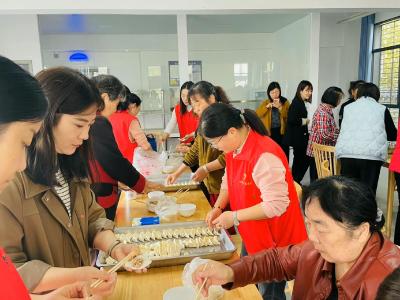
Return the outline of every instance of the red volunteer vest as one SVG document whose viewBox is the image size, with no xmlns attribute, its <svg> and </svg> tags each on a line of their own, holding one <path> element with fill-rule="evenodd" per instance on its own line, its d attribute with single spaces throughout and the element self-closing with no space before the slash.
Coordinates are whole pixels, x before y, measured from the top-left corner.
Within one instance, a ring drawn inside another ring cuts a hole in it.
<svg viewBox="0 0 400 300">
<path fill-rule="evenodd" d="M 96 195 L 96 199 L 99 205 L 103 207 L 104 208 L 108 208 L 114 205 L 118 200 L 118 182 L 107 174 L 107 173 L 102 167 L 96 160 L 93 160 L 89 162 L 91 171 L 93 178 L 93 182 L 101 184 L 108 184 L 112 185 L 112 192 L 110 195 L 104 196 L 100 196 Z"/>
<path fill-rule="evenodd" d="M 175 107 L 175 113 L 180 135 L 180 139 L 184 137 L 188 134 L 192 133 L 197 130 L 199 120 L 197 116 L 193 113 L 193 110 L 189 112 L 187 110 L 182 116 L 180 112 L 181 111 L 180 106 L 178 103 Z M 187 143 L 193 142 L 193 138 L 189 140 L 188 139 Z"/>
<path fill-rule="evenodd" d="M 249 254 L 253 254 L 259 251 L 275 247 L 281 247 L 302 242 L 307 239 L 307 235 L 296 191 L 293 180 L 286 157 L 279 145 L 274 142 L 270 137 L 262 136 L 251 130 L 247 140 L 240 153 L 233 159 L 233 152 L 226 154 L 226 172 L 231 209 L 234 211 L 250 207 L 258 204 L 262 202 L 260 191 L 252 179 L 252 172 L 261 154 L 266 153 L 270 153 L 278 157 L 284 165 L 286 170 L 286 174 L 285 179 L 288 185 L 290 203 L 285 213 L 278 217 L 252 221 L 241 222 L 238 229 Z"/>
<path fill-rule="evenodd" d="M 109 117 L 109 120 L 112 125 L 114 136 L 119 149 L 123 156 L 132 163 L 133 161 L 133 156 L 135 148 L 138 146 L 136 142 L 132 143 L 129 138 L 129 129 L 131 122 L 138 119 L 134 116 L 130 115 L 128 111 L 117 111 Z"/>
<path fill-rule="evenodd" d="M 27 300 L 31 299 L 25 286 L 14 265 L 7 255 L 5 254 L 4 250 L 0 248 L 0 299 L 15 300 Z"/>
</svg>

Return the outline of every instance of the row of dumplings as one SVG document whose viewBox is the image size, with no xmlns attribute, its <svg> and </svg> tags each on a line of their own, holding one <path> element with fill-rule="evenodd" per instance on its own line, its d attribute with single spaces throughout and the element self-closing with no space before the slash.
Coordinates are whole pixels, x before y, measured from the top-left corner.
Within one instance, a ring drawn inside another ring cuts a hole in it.
<svg viewBox="0 0 400 300">
<path fill-rule="evenodd" d="M 124 242 L 129 243 L 145 242 L 152 241 L 156 241 L 165 239 L 178 238 L 187 238 L 220 236 L 220 232 L 216 229 L 212 229 L 207 227 L 195 227 L 193 228 L 181 228 L 157 230 L 144 230 L 117 234 L 117 238 Z"/>
<path fill-rule="evenodd" d="M 150 257 L 164 258 L 173 257 L 177 257 L 181 255 L 181 251 L 185 248 L 197 248 L 211 246 L 219 246 L 220 242 L 218 236 L 214 236 L 210 237 L 206 236 L 205 237 L 187 238 L 189 239 L 179 240 L 175 239 L 144 243 L 139 245 L 140 251 L 142 254 L 146 254 Z M 113 265 L 117 263 L 113 258 L 109 257 L 103 259 L 102 263 L 106 263 L 108 265 Z"/>
<path fill-rule="evenodd" d="M 171 187 L 180 187 L 189 186 L 198 185 L 198 182 L 192 181 L 185 181 L 183 182 L 175 183 L 171 184 L 167 184 L 166 186 Z"/>
</svg>

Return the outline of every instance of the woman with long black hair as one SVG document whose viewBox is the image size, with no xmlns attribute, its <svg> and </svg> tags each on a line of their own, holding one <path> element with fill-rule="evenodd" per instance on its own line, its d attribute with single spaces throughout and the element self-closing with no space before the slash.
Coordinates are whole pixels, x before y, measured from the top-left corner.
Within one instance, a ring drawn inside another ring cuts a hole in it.
<svg viewBox="0 0 400 300">
<path fill-rule="evenodd" d="M 296 92 L 296 94 L 290 106 L 288 113 L 288 121 L 286 133 L 284 139 L 285 144 L 293 147 L 293 156 L 292 172 L 294 180 L 299 183 L 301 182 L 309 166 L 309 162 L 310 160 L 306 153 L 309 138 L 308 125 L 310 121 L 305 103 L 313 101 L 312 100 L 313 85 L 308 81 L 304 80 L 299 83 Z"/>
</svg>

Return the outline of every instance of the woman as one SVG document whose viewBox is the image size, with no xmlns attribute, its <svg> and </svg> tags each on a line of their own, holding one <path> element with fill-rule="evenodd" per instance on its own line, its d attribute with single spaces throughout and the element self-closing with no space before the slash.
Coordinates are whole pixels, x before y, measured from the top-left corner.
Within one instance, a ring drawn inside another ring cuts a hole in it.
<svg viewBox="0 0 400 300">
<path fill-rule="evenodd" d="M 170 120 L 166 128 L 162 137 L 162 141 L 166 141 L 178 124 L 178 126 L 181 143 L 177 146 L 177 150 L 184 153 L 188 152 L 191 144 L 194 140 L 195 134 L 198 124 L 198 116 L 195 115 L 189 101 L 189 91 L 194 84 L 192 81 L 187 81 L 181 86 L 180 91 L 180 98 L 179 103 L 175 106 Z"/>
<path fill-rule="evenodd" d="M 343 93 L 341 89 L 337 87 L 329 87 L 324 93 L 321 99 L 321 103 L 318 107 L 313 116 L 311 129 L 308 143 L 307 152 L 310 162 L 310 180 L 315 181 L 318 177 L 312 146 L 314 143 L 331 146 L 335 146 L 339 131 L 334 120 L 333 109 L 339 105 L 341 100 L 343 97 Z"/>
<path fill-rule="evenodd" d="M 95 248 L 110 254 L 115 260 L 120 260 L 137 247 L 124 244 L 117 240 L 113 232 L 114 224 L 105 218 L 104 210 L 98 205 L 90 189 L 89 179 L 89 166 L 90 150 L 88 138 L 90 126 L 94 122 L 97 110 L 102 104 L 98 91 L 91 81 L 78 72 L 67 68 L 54 68 L 41 71 L 36 77 L 50 105 L 41 128 L 30 144 L 31 136 L 26 137 L 22 144 L 27 148 L 27 169 L 15 177 L 0 195 L 0 218 L 3 224 L 0 228 L 0 238 L 3 248 L 16 266 L 29 291 L 36 293 L 46 292 L 77 281 L 88 281 L 105 278 L 103 272 L 91 266 L 89 247 Z M 99 287 L 98 293 L 110 293 L 115 284 L 116 276 L 108 277 L 109 282 Z M 32 135 L 35 130 L 29 130 Z"/>
<path fill-rule="evenodd" d="M 130 91 L 125 85 L 126 97 L 125 101 L 119 103 L 117 107 L 117 112 L 113 113 L 109 118 L 109 120 L 112 125 L 113 133 L 119 149 L 123 156 L 132 164 L 135 147 L 141 147 L 143 150 L 148 151 L 152 150 L 151 146 L 148 141 L 146 136 L 141 128 L 139 120 L 137 116 L 141 108 L 141 99 L 135 94 L 130 92 Z"/>
<path fill-rule="evenodd" d="M 390 161 L 389 170 L 393 172 L 394 172 L 395 181 L 396 181 L 397 190 L 399 197 L 398 199 L 400 200 L 400 131 L 397 131 L 397 136 L 395 148 Z M 394 243 L 398 245 L 400 245 L 400 211 L 399 209 L 397 213 L 396 222 L 394 236 Z M 400 118 L 399 120 L 397 129 L 398 127 L 399 129 L 400 122 Z"/>
<path fill-rule="evenodd" d="M 34 135 L 36 134 L 40 127 L 47 111 L 48 103 L 36 80 L 24 70 L 7 58 L 0 56 L 0 104 L 2 108 L 0 112 L 0 193 L 14 177 L 16 172 L 23 171 L 26 165 L 26 146 L 30 144 Z M 46 295 L 28 295 L 28 291 L 13 264 L 6 255 L 3 249 L 0 248 L 0 277 L 1 279 L 0 284 L 1 298 L 12 300 L 37 299 L 73 299 L 82 298 L 88 296 L 88 292 L 85 287 L 85 283 L 81 282 L 75 283 L 56 290 Z M 110 278 L 105 277 L 110 282 Z"/>
<path fill-rule="evenodd" d="M 167 177 L 167 184 L 172 184 L 185 172 L 189 171 L 191 167 L 200 166 L 194 174 L 192 178 L 195 181 L 200 182 L 204 180 L 205 185 L 209 194 L 208 197 L 211 206 L 213 206 L 218 196 L 225 167 L 225 158 L 222 152 L 213 148 L 202 136 L 197 135 L 193 144 L 189 151 L 185 156 L 182 165 L 172 174 Z M 210 105 L 218 102 L 229 103 L 229 100 L 221 87 L 217 87 L 206 81 L 199 81 L 190 89 L 189 96 L 195 112 L 199 116 L 201 116 L 202 112 Z"/>
<path fill-rule="evenodd" d="M 287 124 L 288 111 L 290 104 L 288 100 L 281 95 L 281 88 L 278 82 L 271 82 L 267 89 L 267 93 L 268 99 L 264 100 L 261 104 L 256 111 L 257 115 L 262 121 L 268 132 L 273 140 L 281 146 L 284 151 L 288 159 L 289 157 L 289 150 L 287 146 L 282 143 L 283 137 L 285 133 Z"/>
<path fill-rule="evenodd" d="M 253 254 L 265 249 L 285 246 L 302 242 L 307 238 L 296 191 L 285 154 L 280 147 L 267 136 L 267 131 L 253 110 L 247 110 L 241 111 L 229 105 L 219 103 L 210 106 L 202 114 L 199 130 L 205 139 L 214 147 L 224 152 L 226 159 L 225 175 L 223 179 L 219 196 L 213 208 L 206 217 L 206 222 L 211 226 L 222 227 L 226 229 L 237 226 L 247 252 Z M 278 283 L 270 283 L 259 285 L 260 292 L 264 299 L 285 299 L 284 289 L 287 282 L 283 281 Z M 222 212 L 229 205 L 232 211 Z"/>
<path fill-rule="evenodd" d="M 387 141 L 396 141 L 397 131 L 389 111 L 385 106 L 378 103 L 380 96 L 379 88 L 374 83 L 366 83 L 359 86 L 357 93 L 357 101 L 345 107 L 343 122 L 336 146 L 336 155 L 341 164 L 341 174 L 350 177 L 360 180 L 368 186 L 376 193 L 381 167 L 386 160 L 387 156 Z"/>
<path fill-rule="evenodd" d="M 292 172 L 294 180 L 299 183 L 301 182 L 309 166 L 309 159 L 306 154 L 309 136 L 308 129 L 308 125 L 310 121 L 308 118 L 308 113 L 306 107 L 305 102 L 311 102 L 312 98 L 313 86 L 309 81 L 303 80 L 298 85 L 295 97 L 289 108 L 288 115 L 288 121 L 287 130 L 284 139 L 285 144 L 293 147 L 293 159 Z"/>
<path fill-rule="evenodd" d="M 367 83 L 363 80 L 359 80 L 355 81 L 351 81 L 350 83 L 350 86 L 348 91 L 349 95 L 349 99 L 344 103 L 341 106 L 339 112 L 339 127 L 341 127 L 342 119 L 343 121 L 344 108 L 348 105 L 354 102 L 356 98 L 358 87 L 364 83 Z"/>
<path fill-rule="evenodd" d="M 205 271 L 201 265 L 193 275 L 194 284 L 200 284 L 206 279 L 203 294 L 207 294 L 209 285 L 225 285 L 224 287 L 230 289 L 261 281 L 295 280 L 292 296 L 292 300 L 301 299 L 374 299 L 380 284 L 387 275 L 400 265 L 400 249 L 389 240 L 385 238 L 380 231 L 384 223 L 382 211 L 378 210 L 374 194 L 361 183 L 345 177 L 335 176 L 316 180 L 303 192 L 302 203 L 308 228 L 309 240 L 301 244 L 267 250 L 251 256 L 245 257 L 227 266 L 218 262 L 210 262 Z"/>
<path fill-rule="evenodd" d="M 121 82 L 115 77 L 111 75 L 100 75 L 91 79 L 99 90 L 104 106 L 100 108 L 90 132 L 93 144 L 94 159 L 91 164 L 93 176 L 92 189 L 96 196 L 98 203 L 105 209 L 108 220 L 114 220 L 118 203 L 119 194 L 118 191 L 118 182 L 139 193 L 144 193 L 152 189 L 159 187 L 159 185 L 146 180 L 132 165 L 130 161 L 123 156 L 118 148 L 114 135 L 112 126 L 108 118 L 115 113 L 119 104 L 125 97 L 125 89 Z"/>
</svg>

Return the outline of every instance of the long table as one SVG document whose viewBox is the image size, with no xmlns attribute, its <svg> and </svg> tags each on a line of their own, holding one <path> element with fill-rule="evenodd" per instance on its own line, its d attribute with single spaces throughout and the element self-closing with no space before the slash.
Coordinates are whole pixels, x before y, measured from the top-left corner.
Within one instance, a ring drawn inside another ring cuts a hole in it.
<svg viewBox="0 0 400 300">
<path fill-rule="evenodd" d="M 118 281 L 113 295 L 107 298 L 109 300 L 123 300 L 127 299 L 132 300 L 162 300 L 164 292 L 170 288 L 183 285 L 181 277 L 184 265 L 158 268 L 150 268 L 146 274 L 139 274 L 124 272 L 118 273 Z M 141 195 L 135 199 L 126 199 L 124 193 L 122 193 L 115 220 L 117 227 L 131 226 L 132 218 L 146 216 L 154 216 L 151 212 L 147 211 L 144 201 L 146 197 Z M 196 190 L 185 193 L 178 199 L 177 203 L 194 203 L 197 207 L 196 213 L 192 216 L 187 218 L 178 216 L 176 222 L 182 222 L 204 220 L 207 213 L 211 208 L 208 202 L 201 191 Z M 226 292 L 222 300 L 234 299 L 236 300 L 249 299 L 260 300 L 262 299 L 255 285 L 249 285 L 245 287 Z M 239 258 L 236 252 L 230 260 L 223 262 L 228 263 Z M 238 239 L 233 239 L 234 243 L 238 245 Z"/>
</svg>

